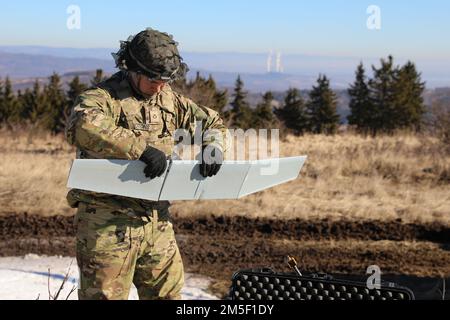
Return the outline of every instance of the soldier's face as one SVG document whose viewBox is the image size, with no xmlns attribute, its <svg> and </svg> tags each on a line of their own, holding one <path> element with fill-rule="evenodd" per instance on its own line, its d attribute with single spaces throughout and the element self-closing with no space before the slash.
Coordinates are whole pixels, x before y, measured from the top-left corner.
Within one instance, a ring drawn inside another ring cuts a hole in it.
<svg viewBox="0 0 450 320">
<path fill-rule="evenodd" d="M 134 81 L 137 88 L 143 93 L 150 96 L 160 92 L 164 87 L 166 83 L 167 82 L 156 80 L 150 80 L 146 77 L 140 74 L 133 73 L 133 81 Z"/>
</svg>

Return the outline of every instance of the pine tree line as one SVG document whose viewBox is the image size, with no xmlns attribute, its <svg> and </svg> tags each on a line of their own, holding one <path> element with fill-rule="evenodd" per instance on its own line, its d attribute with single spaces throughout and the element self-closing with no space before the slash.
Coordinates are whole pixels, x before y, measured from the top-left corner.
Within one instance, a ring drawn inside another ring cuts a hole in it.
<svg viewBox="0 0 450 320">
<path fill-rule="evenodd" d="M 398 129 L 409 129 L 417 131 L 421 129 L 425 112 L 425 106 L 423 98 L 423 94 L 425 89 L 425 83 L 421 81 L 421 74 L 417 72 L 415 65 L 409 61 L 403 66 L 395 66 L 392 56 L 389 56 L 387 60 L 381 59 L 381 66 L 378 68 L 372 65 L 373 75 L 373 79 L 367 79 L 364 67 L 362 63 L 357 68 L 355 81 L 348 90 L 351 99 L 349 105 L 351 112 L 348 118 L 349 124 L 355 126 L 357 130 L 366 134 L 375 134 L 381 132 L 391 133 Z"/>
<path fill-rule="evenodd" d="M 273 96 L 272 92 L 266 92 L 263 96 L 262 102 L 257 105 L 255 109 L 251 109 L 247 101 L 247 93 L 243 88 L 243 83 L 240 77 L 237 79 L 231 104 L 232 108 L 226 113 L 225 117 L 231 120 L 231 126 L 244 129 L 253 128 L 258 129 L 263 128 L 267 129 L 285 127 L 288 131 L 298 135 L 308 132 L 331 134 L 336 132 L 339 124 L 339 117 L 336 110 L 337 106 L 337 101 L 336 94 L 331 90 L 329 79 L 324 75 L 320 75 L 316 84 L 309 93 L 309 99 L 305 103 L 298 89 L 292 88 L 287 91 L 285 96 L 284 103 L 281 107 L 275 108 L 273 104 Z"/>
<path fill-rule="evenodd" d="M 421 79 L 421 75 L 416 69 L 415 65 L 409 61 L 403 66 L 394 66 L 393 57 L 389 56 L 387 60 L 381 59 L 381 64 L 379 68 L 372 66 L 373 77 L 368 80 L 362 63 L 357 67 L 355 81 L 347 90 L 350 97 L 348 123 L 364 134 L 391 133 L 399 129 L 421 130 L 426 109 L 423 98 L 425 84 Z M 329 79 L 324 75 L 319 75 L 316 83 L 310 91 L 307 101 L 303 99 L 298 89 L 292 88 L 286 92 L 283 105 L 278 108 L 272 108 L 272 114 L 267 110 L 270 110 L 268 99 L 272 99 L 272 93 L 268 92 L 263 96 L 263 101 L 255 110 L 251 110 L 246 100 L 247 94 L 243 88 L 243 83 L 240 77 L 237 79 L 229 113 L 232 126 L 244 128 L 261 128 L 261 125 L 268 128 L 281 122 L 288 131 L 298 135 L 308 132 L 315 133 L 333 134 L 337 131 L 340 121 L 337 111 L 337 97 L 331 88 Z M 263 117 L 266 121 L 261 121 L 259 117 Z"/>
<path fill-rule="evenodd" d="M 303 98 L 301 92 L 294 87 L 287 90 L 281 106 L 277 106 L 272 92 L 266 92 L 259 103 L 253 109 L 248 102 L 248 93 L 240 76 L 238 77 L 228 105 L 228 90 L 219 90 L 211 75 L 206 79 L 198 73 L 193 80 L 179 80 L 173 85 L 177 91 L 191 98 L 199 104 L 211 107 L 220 113 L 229 127 L 246 129 L 250 128 L 261 129 L 283 128 L 292 133 L 299 135 L 309 132 L 331 134 L 337 131 L 340 121 L 337 111 L 337 97 L 331 88 L 329 79 L 324 75 L 319 75 L 316 83 L 309 92 L 307 99 Z M 351 113 L 348 117 L 349 125 L 354 126 L 359 132 L 373 134 L 407 128 L 417 130 L 421 129 L 425 108 L 422 96 L 425 86 L 413 63 L 408 61 L 403 67 L 395 66 L 392 57 L 381 61 L 381 66 L 377 68 L 372 65 L 373 77 L 369 80 L 362 64 L 357 67 L 355 80 L 348 90 Z M 61 78 L 56 73 L 49 77 L 48 84 L 42 85 L 36 79 L 33 88 L 14 94 L 10 79 L 0 80 L 0 124 L 11 128 L 18 124 L 27 124 L 57 133 L 63 131 L 71 108 L 76 98 L 87 87 L 76 75 L 69 84 L 66 93 L 62 88 Z M 91 82 L 92 86 L 104 79 L 102 70 L 98 70 Z"/>
<path fill-rule="evenodd" d="M 4 82 L 0 81 L 0 123 L 5 126 L 11 129 L 17 126 L 27 125 L 33 128 L 37 128 L 47 130 L 56 133 L 63 132 L 72 106 L 77 96 L 88 87 L 85 84 L 81 83 L 79 77 L 75 76 L 69 84 L 67 92 L 62 89 L 62 84 L 60 76 L 55 73 L 49 77 L 47 84 L 43 85 L 37 80 L 34 83 L 32 89 L 28 88 L 23 92 L 20 90 L 14 95 L 10 79 L 7 76 Z"/>
</svg>

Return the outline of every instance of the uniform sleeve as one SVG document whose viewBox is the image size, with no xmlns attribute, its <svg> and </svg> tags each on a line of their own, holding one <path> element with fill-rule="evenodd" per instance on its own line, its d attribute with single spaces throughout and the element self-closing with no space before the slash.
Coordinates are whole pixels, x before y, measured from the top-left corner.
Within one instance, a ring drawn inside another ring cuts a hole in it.
<svg viewBox="0 0 450 320">
<path fill-rule="evenodd" d="M 115 110 L 115 106 L 113 101 L 108 92 L 102 89 L 92 89 L 85 92 L 79 96 L 72 110 L 66 132 L 66 136 L 69 143 L 99 158 L 137 160 L 145 149 L 146 145 L 144 140 L 140 139 L 130 130 L 116 125 L 116 120 L 120 115 L 120 110 Z"/>
<path fill-rule="evenodd" d="M 176 96 L 178 103 L 178 127 L 180 128 L 187 129 L 191 134 L 195 134 L 196 130 L 201 122 L 201 126 L 203 137 L 203 145 L 215 144 L 225 152 L 226 146 L 227 129 L 222 120 L 220 117 L 219 113 L 212 109 L 204 106 L 199 105 L 192 101 L 192 100 L 177 94 Z"/>
</svg>

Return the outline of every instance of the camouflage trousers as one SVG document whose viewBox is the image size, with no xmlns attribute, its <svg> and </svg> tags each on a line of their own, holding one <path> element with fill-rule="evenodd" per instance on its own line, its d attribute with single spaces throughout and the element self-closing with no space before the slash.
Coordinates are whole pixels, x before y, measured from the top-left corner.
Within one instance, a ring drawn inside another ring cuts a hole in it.
<svg viewBox="0 0 450 320">
<path fill-rule="evenodd" d="M 184 282 L 183 264 L 175 238 L 173 228 L 168 216 L 161 215 L 161 210 L 150 210 L 150 215 L 143 217 L 129 217 L 123 212 L 116 212 L 113 208 L 99 207 L 80 203 L 76 217 L 77 235 L 77 262 L 80 269 L 80 285 L 78 291 L 79 299 L 128 299 L 130 289 L 132 282 L 136 286 L 140 299 L 181 299 L 180 292 Z"/>
</svg>

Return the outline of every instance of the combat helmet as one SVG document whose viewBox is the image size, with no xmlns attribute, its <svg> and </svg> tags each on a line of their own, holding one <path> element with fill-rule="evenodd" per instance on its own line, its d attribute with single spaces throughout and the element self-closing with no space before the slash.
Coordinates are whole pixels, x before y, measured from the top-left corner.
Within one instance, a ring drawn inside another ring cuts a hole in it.
<svg viewBox="0 0 450 320">
<path fill-rule="evenodd" d="M 151 28 L 148 28 L 134 36 L 130 36 L 127 41 L 120 41 L 120 50 L 116 53 L 112 53 L 116 63 L 116 67 L 122 70 L 128 71 L 132 71 L 143 74 L 153 80 L 161 80 L 170 82 L 184 77 L 189 69 L 180 55 L 177 47 L 178 43 L 173 40 L 173 36 L 166 33 L 160 32 Z"/>
</svg>

